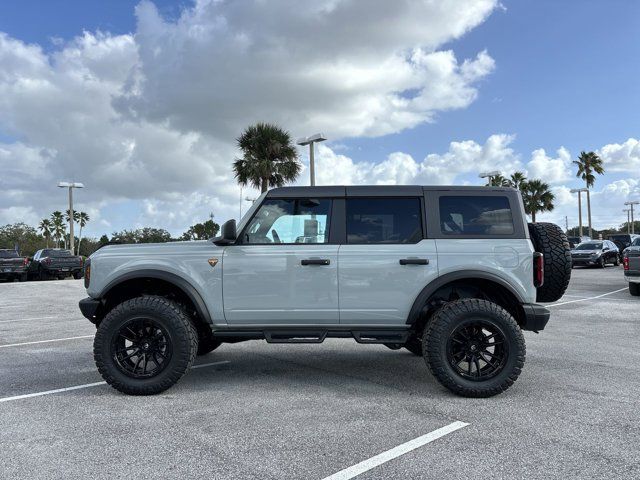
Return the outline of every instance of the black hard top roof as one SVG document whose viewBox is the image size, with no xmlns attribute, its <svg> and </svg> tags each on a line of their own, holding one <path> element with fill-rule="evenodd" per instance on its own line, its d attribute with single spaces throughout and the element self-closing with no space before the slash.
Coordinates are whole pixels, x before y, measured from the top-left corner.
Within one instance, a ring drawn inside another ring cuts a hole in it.
<svg viewBox="0 0 640 480">
<path fill-rule="evenodd" d="M 368 197 L 385 196 L 421 196 L 426 191 L 446 191 L 475 192 L 479 193 L 486 192 L 513 192 L 518 190 L 508 187 L 466 186 L 444 186 L 436 185 L 430 186 L 408 185 L 369 185 L 367 186 L 324 186 L 286 187 L 274 188 L 267 193 L 267 197 L 274 198 L 301 197 L 353 197 L 364 196 Z"/>
</svg>

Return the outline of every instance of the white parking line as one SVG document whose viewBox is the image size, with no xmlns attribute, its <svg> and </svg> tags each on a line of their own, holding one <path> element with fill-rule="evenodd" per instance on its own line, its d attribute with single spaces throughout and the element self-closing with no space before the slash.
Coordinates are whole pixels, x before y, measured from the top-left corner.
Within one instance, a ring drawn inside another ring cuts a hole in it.
<svg viewBox="0 0 640 480">
<path fill-rule="evenodd" d="M 57 389 L 39 392 L 8 397 L 0 398 L 0 403 L 24 399 L 59 393 L 75 390 L 89 388 L 104 385 L 106 385 L 106 382 L 102 381 L 100 382 L 90 383 Z M 226 359 L 225 361 L 214 362 L 210 363 L 195 365 L 191 367 L 192 369 L 231 363 Z"/>
<path fill-rule="evenodd" d="M 28 342 L 16 343 L 12 344 L 0 345 L 0 348 L 4 348 L 20 346 L 38 344 L 54 342 L 59 342 L 63 341 L 79 339 L 88 338 L 92 338 L 96 335 L 86 335 L 84 336 L 80 336 L 61 338 L 46 340 Z"/>
<path fill-rule="evenodd" d="M 35 397 L 53 394 L 69 391 L 87 388 L 93 387 L 106 384 L 103 380 L 102 382 L 98 382 L 57 389 L 53 390 L 46 391 L 9 397 L 0 398 L 0 403 L 5 402 Z"/>
<path fill-rule="evenodd" d="M 457 421 L 446 426 L 414 439 L 357 464 L 335 473 L 322 480 L 348 480 L 387 462 L 423 446 L 446 435 L 469 425 L 468 423 Z"/>
<path fill-rule="evenodd" d="M 57 319 L 62 317 L 58 315 L 56 316 L 46 316 L 26 318 L 20 318 L 9 320 L 0 320 L 0 324 L 6 323 L 19 322 L 23 322 L 40 320 L 51 319 Z M 71 319 L 63 319 L 66 321 L 72 321 L 87 320 L 83 318 L 82 319 L 78 318 L 73 318 Z"/>
<path fill-rule="evenodd" d="M 600 298 L 616 293 L 626 290 L 627 290 L 627 287 L 613 291 L 609 292 L 599 295 L 575 300 L 571 300 L 566 302 L 557 303 L 549 305 L 546 306 L 548 307 L 552 307 L 586 301 Z"/>
</svg>

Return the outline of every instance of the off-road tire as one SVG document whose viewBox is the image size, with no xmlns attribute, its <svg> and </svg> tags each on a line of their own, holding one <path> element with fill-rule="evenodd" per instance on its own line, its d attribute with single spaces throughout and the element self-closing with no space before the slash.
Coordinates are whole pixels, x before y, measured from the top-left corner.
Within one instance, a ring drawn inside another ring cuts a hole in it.
<svg viewBox="0 0 640 480">
<path fill-rule="evenodd" d="M 606 268 L 606 260 L 602 256 L 599 260 L 598 264 L 599 268 L 603 268 L 602 269 Z"/>
<path fill-rule="evenodd" d="M 544 257 L 544 281 L 542 286 L 537 289 L 537 302 L 554 302 L 563 296 L 569 284 L 572 268 L 572 261 L 568 239 L 560 227 L 551 223 L 529 223 L 528 226 L 531 240 L 536 251 L 542 253 Z"/>
<path fill-rule="evenodd" d="M 512 316 L 501 307 L 489 301 L 474 299 L 460 299 L 446 304 L 435 313 L 428 322 L 423 339 L 423 348 L 425 361 L 431 372 L 442 385 L 454 393 L 467 397 L 490 397 L 501 393 L 508 389 L 516 380 L 520 374 L 525 361 L 526 351 L 524 338 L 521 330 Z M 496 375 L 484 381 L 472 381 L 461 376 L 454 368 L 448 359 L 447 346 L 450 336 L 459 326 L 472 319 L 479 319 L 491 322 L 501 330 L 508 345 L 508 353 L 503 367 Z"/>
<path fill-rule="evenodd" d="M 640 285 L 639 283 L 629 282 L 629 293 L 633 296 L 640 296 Z"/>
<path fill-rule="evenodd" d="M 94 342 L 94 360 L 101 375 L 108 384 L 123 393 L 133 395 L 149 395 L 161 393 L 172 386 L 190 369 L 198 350 L 198 338 L 196 329 L 189 317 L 179 305 L 165 298 L 157 296 L 144 296 L 128 300 L 118 305 L 109 312 L 98 326 Z M 171 342 L 172 354 L 165 368 L 155 376 L 148 378 L 132 378 L 117 367 L 111 347 L 113 336 L 117 334 L 121 326 L 133 318 L 141 316 L 152 319 L 165 329 Z"/>
<path fill-rule="evenodd" d="M 617 255 L 616 255 L 613 265 L 617 267 L 620 265 L 620 257 Z"/>
<path fill-rule="evenodd" d="M 83 277 L 83 273 L 82 271 L 78 271 L 73 273 L 73 278 L 76 279 L 82 279 Z"/>
</svg>

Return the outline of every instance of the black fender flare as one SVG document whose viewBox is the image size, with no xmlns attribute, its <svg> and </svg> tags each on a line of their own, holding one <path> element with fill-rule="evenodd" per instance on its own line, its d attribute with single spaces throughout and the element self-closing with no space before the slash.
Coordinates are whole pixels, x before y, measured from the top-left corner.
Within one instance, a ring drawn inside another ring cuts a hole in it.
<svg viewBox="0 0 640 480">
<path fill-rule="evenodd" d="M 513 295 L 517 299 L 519 303 L 526 303 L 520 294 L 505 280 L 501 277 L 490 272 L 475 270 L 461 270 L 442 275 L 424 287 L 417 297 L 412 306 L 407 319 L 406 324 L 413 325 L 419 318 L 423 307 L 431 295 L 432 295 L 440 288 L 454 281 L 464 279 L 479 279 L 491 281 L 503 287 Z"/>
<path fill-rule="evenodd" d="M 192 284 L 182 277 L 176 274 L 162 270 L 150 269 L 143 269 L 130 272 L 121 275 L 110 281 L 99 293 L 99 298 L 102 299 L 106 297 L 112 289 L 126 281 L 137 279 L 152 278 L 165 281 L 180 289 L 191 301 L 195 307 L 199 317 L 209 324 L 213 322 L 205 302 L 202 297 Z"/>
</svg>

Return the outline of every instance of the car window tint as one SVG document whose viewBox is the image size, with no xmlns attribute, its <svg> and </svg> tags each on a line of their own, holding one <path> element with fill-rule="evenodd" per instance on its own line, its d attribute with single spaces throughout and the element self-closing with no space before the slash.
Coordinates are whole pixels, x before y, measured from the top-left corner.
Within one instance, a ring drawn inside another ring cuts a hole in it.
<svg viewBox="0 0 640 480">
<path fill-rule="evenodd" d="M 346 220 L 347 244 L 394 243 L 418 243 L 422 238 L 421 202 L 419 198 L 352 198 L 346 200 Z"/>
<path fill-rule="evenodd" d="M 509 235 L 514 233 L 513 217 L 507 196 L 440 196 L 439 203 L 441 230 L 443 234 L 452 235 Z"/>
<path fill-rule="evenodd" d="M 16 251 L 12 250 L 0 250 L 0 258 L 19 258 L 19 256 Z"/>
<path fill-rule="evenodd" d="M 328 225 L 331 203 L 331 199 L 271 199 L 263 202 L 245 230 L 243 244 L 263 244 L 328 243 Z"/>
</svg>

